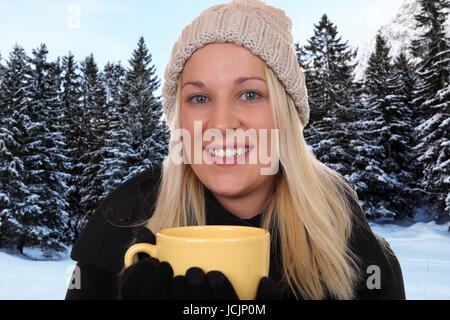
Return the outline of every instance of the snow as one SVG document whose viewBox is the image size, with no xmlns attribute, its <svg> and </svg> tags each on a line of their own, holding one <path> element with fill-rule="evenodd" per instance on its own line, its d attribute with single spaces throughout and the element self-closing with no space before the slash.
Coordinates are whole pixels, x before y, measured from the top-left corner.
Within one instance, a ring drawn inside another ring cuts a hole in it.
<svg viewBox="0 0 450 320">
<path fill-rule="evenodd" d="M 420 300 L 427 300 L 431 299 L 446 300 L 450 300 L 450 239 L 449 224 L 443 225 L 438 225 L 433 221 L 429 222 L 418 222 L 408 227 L 398 225 L 389 223 L 381 224 L 375 224 L 371 223 L 372 230 L 376 233 L 384 237 L 389 243 L 400 262 L 403 275 L 407 299 Z"/>
<path fill-rule="evenodd" d="M 400 262 L 403 274 L 407 299 L 420 300 L 436 299 L 441 300 L 450 300 L 450 232 L 448 232 L 449 224 L 439 225 L 432 221 L 430 222 L 418 222 L 406 227 L 398 224 L 388 223 L 371 223 L 372 230 L 386 239 L 389 243 Z M 76 263 L 70 259 L 67 253 L 59 260 L 47 261 L 40 261 L 40 256 L 38 252 L 28 249 L 25 253 L 27 258 L 12 255 L 4 251 L 0 251 L 0 299 L 22 300 L 26 299 L 39 300 L 43 299 L 56 300 L 64 299 L 68 284 Z"/>
<path fill-rule="evenodd" d="M 9 254 L 3 251 L 0 252 L 0 300 L 57 300 L 64 299 L 65 293 L 75 265 L 75 262 L 66 256 L 62 259 L 49 261 L 35 260 L 39 255 L 35 252 L 28 252 L 24 250 L 27 258 Z"/>
<path fill-rule="evenodd" d="M 417 131 L 419 132 L 424 131 L 430 131 L 430 128 L 440 121 L 443 115 L 444 114 L 438 113 L 431 118 L 421 124 L 417 127 Z"/>
</svg>

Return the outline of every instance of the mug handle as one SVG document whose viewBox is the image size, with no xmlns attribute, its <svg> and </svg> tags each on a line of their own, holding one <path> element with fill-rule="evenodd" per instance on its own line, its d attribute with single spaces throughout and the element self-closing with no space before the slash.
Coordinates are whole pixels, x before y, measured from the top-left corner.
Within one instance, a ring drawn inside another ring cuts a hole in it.
<svg viewBox="0 0 450 320">
<path fill-rule="evenodd" d="M 125 267 L 127 268 L 132 265 L 134 264 L 135 256 L 139 253 L 145 253 L 151 256 L 152 257 L 157 259 L 158 246 L 156 245 L 151 244 L 147 243 L 137 243 L 139 244 L 135 244 L 128 249 L 125 255 L 124 259 Z"/>
</svg>

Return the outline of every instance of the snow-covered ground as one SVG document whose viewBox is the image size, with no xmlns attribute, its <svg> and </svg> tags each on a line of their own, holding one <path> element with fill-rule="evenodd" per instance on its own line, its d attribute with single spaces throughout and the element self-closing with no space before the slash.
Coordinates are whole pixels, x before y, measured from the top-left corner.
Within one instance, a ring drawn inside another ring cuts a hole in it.
<svg viewBox="0 0 450 320">
<path fill-rule="evenodd" d="M 371 224 L 373 231 L 382 236 L 389 242 L 400 262 L 404 277 L 407 299 L 443 299 L 450 300 L 450 232 L 448 232 L 449 225 L 437 225 L 433 222 L 417 222 L 408 227 L 387 223 Z M 75 264 L 67 255 L 60 260 L 54 261 L 35 261 L 37 253 L 33 251 L 28 251 L 28 259 L 0 252 L 0 299 L 56 299 L 64 299 L 67 286 Z"/>
<path fill-rule="evenodd" d="M 449 225 L 438 225 L 434 222 L 418 222 L 408 227 L 405 227 L 393 224 L 371 224 L 372 230 L 376 233 L 384 237 L 389 243 L 400 262 L 404 280 L 407 299 L 421 300 L 436 299 L 450 300 L 450 238 Z"/>
<path fill-rule="evenodd" d="M 0 299 L 16 300 L 27 299 L 35 300 L 46 299 L 54 300 L 57 299 L 64 299 L 66 289 L 75 264 L 69 257 L 56 261 L 37 261 L 32 259 L 28 259 L 8 254 L 4 252 L 0 252 Z"/>
</svg>

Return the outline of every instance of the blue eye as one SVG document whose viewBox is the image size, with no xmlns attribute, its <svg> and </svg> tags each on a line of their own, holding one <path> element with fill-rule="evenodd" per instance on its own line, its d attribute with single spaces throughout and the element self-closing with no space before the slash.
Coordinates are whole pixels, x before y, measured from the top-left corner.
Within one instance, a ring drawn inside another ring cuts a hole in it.
<svg viewBox="0 0 450 320">
<path fill-rule="evenodd" d="M 251 91 L 248 91 L 244 93 L 240 96 L 243 97 L 241 96 L 246 96 L 247 100 L 248 101 L 252 101 L 257 99 L 259 95 L 260 98 L 261 96 L 261 95 L 255 92 Z"/>
<path fill-rule="evenodd" d="M 206 97 L 201 95 L 196 95 L 192 97 L 188 99 L 188 101 L 194 104 L 202 104 L 206 103 L 205 101 Z M 197 98 L 203 98 L 201 99 L 195 99 Z"/>
</svg>

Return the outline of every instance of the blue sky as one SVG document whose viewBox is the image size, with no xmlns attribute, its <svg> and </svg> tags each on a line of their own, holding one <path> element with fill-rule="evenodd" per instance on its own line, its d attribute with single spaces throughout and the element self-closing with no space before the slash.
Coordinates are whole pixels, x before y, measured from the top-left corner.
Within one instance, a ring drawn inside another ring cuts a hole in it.
<svg viewBox="0 0 450 320">
<path fill-rule="evenodd" d="M 152 55 L 158 76 L 163 81 L 164 70 L 169 58 L 172 47 L 184 28 L 204 10 L 213 5 L 226 2 L 229 0 L 207 0 L 121 1 L 111 0 L 107 1 L 91 0 L 55 1 L 20 0 L 14 1 L 0 0 L 0 52 L 3 61 L 7 57 L 15 43 L 24 47 L 28 54 L 41 43 L 45 43 L 49 50 L 49 58 L 52 60 L 71 51 L 79 62 L 92 52 L 100 68 L 108 61 L 121 61 L 123 65 L 128 66 L 128 62 L 140 36 L 143 36 Z M 314 26 L 325 12 L 337 28 L 344 41 L 349 40 L 349 43 L 357 43 L 358 39 L 372 36 L 380 26 L 389 22 L 394 16 L 404 0 L 267 0 L 266 3 L 284 10 L 293 21 L 293 34 L 295 41 L 304 44 L 313 33 Z"/>
</svg>

